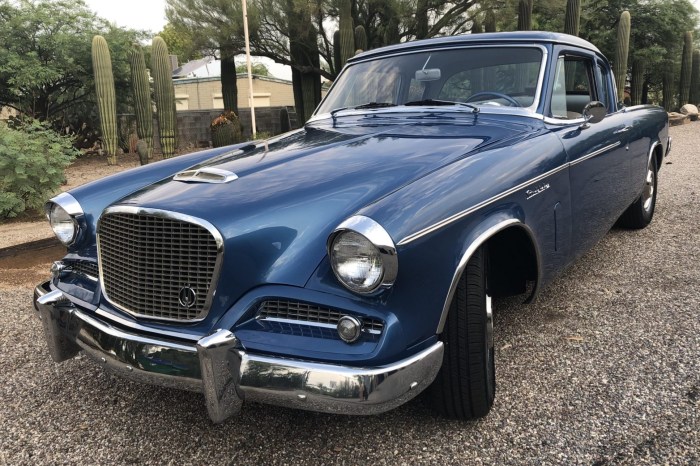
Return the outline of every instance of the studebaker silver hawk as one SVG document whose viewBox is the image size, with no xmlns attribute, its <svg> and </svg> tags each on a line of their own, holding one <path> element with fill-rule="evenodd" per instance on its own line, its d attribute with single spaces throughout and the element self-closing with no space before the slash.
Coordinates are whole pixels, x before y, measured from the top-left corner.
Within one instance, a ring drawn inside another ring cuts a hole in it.
<svg viewBox="0 0 700 466">
<path fill-rule="evenodd" d="M 593 246 L 616 222 L 630 228 L 645 228 L 654 215 L 658 171 L 671 146 L 666 112 L 655 106 L 625 107 L 619 104 L 610 64 L 592 44 L 572 36 L 539 31 L 455 36 L 405 43 L 362 53 L 350 59 L 311 119 L 300 129 L 267 140 L 188 154 L 117 174 L 71 190 L 50 200 L 46 208 L 51 226 L 68 251 L 53 267 L 51 280 L 36 287 L 35 306 L 41 316 L 51 358 L 60 363 L 82 351 L 104 368 L 142 382 L 203 392 L 210 419 L 220 423 L 250 401 L 332 413 L 371 414 L 392 409 L 427 389 L 437 410 L 448 417 L 467 419 L 488 414 L 495 396 L 493 297 L 519 295 L 529 301 L 580 255 Z"/>
</svg>

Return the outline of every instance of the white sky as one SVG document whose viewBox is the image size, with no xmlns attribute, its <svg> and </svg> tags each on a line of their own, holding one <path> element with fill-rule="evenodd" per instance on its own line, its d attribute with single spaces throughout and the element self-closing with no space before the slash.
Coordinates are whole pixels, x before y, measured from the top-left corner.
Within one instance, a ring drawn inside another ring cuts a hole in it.
<svg viewBox="0 0 700 466">
<path fill-rule="evenodd" d="M 167 22 L 165 15 L 165 0 L 85 0 L 87 5 L 101 17 L 122 27 L 149 31 L 154 35 L 161 31 Z M 275 77 L 291 80 L 291 69 L 287 66 L 278 64 L 265 57 L 254 57 L 252 61 L 264 63 Z M 245 62 L 245 55 L 236 57 L 236 62 Z"/>
</svg>

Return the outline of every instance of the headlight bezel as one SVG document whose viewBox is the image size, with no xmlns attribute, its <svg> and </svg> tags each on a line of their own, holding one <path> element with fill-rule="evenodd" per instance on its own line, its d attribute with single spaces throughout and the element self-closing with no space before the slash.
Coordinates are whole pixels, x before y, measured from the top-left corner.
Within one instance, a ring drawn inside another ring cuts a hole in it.
<svg viewBox="0 0 700 466">
<path fill-rule="evenodd" d="M 82 230 L 79 220 L 84 214 L 83 209 L 75 198 L 68 193 L 64 192 L 51 199 L 45 204 L 44 208 L 47 219 L 57 239 L 68 248 L 77 243 L 80 239 Z M 67 216 L 66 220 L 70 221 L 73 227 L 73 234 L 69 239 L 65 240 L 59 234 L 54 225 L 55 214 L 54 216 L 55 209 L 60 209 Z"/>
<path fill-rule="evenodd" d="M 327 242 L 327 252 L 331 269 L 339 283 L 344 287 L 354 293 L 362 295 L 372 295 L 391 287 L 395 282 L 398 272 L 398 260 L 396 247 L 391 237 L 381 225 L 369 217 L 356 215 L 342 222 L 329 236 Z M 380 278 L 371 287 L 363 288 L 347 282 L 334 266 L 334 245 L 341 236 L 348 232 L 358 234 L 368 241 L 377 251 L 381 260 L 382 270 Z"/>
</svg>

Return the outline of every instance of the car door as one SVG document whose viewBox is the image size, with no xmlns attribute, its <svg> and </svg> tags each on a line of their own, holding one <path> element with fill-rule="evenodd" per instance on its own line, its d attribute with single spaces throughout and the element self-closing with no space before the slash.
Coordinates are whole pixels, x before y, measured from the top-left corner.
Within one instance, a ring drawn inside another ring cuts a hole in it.
<svg viewBox="0 0 700 466">
<path fill-rule="evenodd" d="M 609 230 L 621 213 L 627 201 L 628 178 L 630 168 L 627 143 L 627 130 L 623 113 L 615 111 L 609 80 L 606 85 L 596 78 L 600 74 L 593 57 L 580 53 L 562 50 L 556 61 L 550 104 L 550 115 L 546 120 L 549 126 L 559 137 L 568 156 L 571 196 L 572 227 L 571 248 L 573 258 L 588 250 Z M 606 105 L 607 115 L 602 121 L 595 123 L 586 123 L 582 115 L 585 104 L 599 99 Z"/>
</svg>

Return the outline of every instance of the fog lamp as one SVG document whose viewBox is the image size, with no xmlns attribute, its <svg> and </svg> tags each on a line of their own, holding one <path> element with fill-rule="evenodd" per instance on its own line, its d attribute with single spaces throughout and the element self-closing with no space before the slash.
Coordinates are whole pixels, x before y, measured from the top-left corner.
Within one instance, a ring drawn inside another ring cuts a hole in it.
<svg viewBox="0 0 700 466">
<path fill-rule="evenodd" d="M 352 343 L 358 339 L 361 333 L 361 329 L 362 325 L 360 321 L 356 318 L 351 316 L 344 316 L 339 319 L 337 326 L 337 330 L 338 334 L 342 340 L 348 343 Z"/>
</svg>

